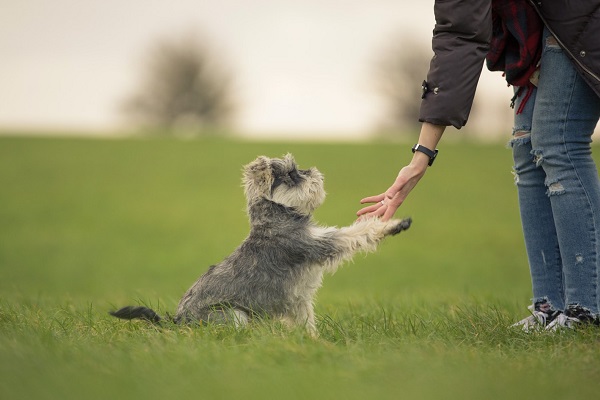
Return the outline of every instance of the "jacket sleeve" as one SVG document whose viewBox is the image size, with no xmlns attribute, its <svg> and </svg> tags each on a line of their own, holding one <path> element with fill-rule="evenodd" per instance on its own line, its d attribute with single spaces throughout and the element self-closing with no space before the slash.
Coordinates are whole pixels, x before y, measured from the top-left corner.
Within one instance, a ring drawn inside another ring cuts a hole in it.
<svg viewBox="0 0 600 400">
<path fill-rule="evenodd" d="M 419 121 L 447 126 L 452 125 L 459 129 L 466 124 L 472 105 L 477 85 L 483 66 L 483 62 L 488 51 L 492 28 L 491 9 L 491 0 L 436 0 L 434 7 L 436 23 L 433 33 L 432 46 L 434 54 L 426 80 L 423 84 L 423 98 L 420 111 Z"/>
</svg>

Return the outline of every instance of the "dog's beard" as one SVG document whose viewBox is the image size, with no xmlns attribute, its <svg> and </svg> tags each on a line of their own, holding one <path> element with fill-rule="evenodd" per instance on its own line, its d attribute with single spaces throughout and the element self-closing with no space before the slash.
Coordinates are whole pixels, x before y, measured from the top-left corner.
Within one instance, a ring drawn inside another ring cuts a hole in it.
<svg viewBox="0 0 600 400">
<path fill-rule="evenodd" d="M 303 214 L 307 215 L 311 213 L 324 202 L 326 194 L 324 188 L 322 175 L 317 171 L 311 170 L 309 176 L 305 175 L 302 182 L 291 187 L 284 185 L 278 186 L 273 192 L 272 197 L 272 201 L 290 207 Z"/>
</svg>

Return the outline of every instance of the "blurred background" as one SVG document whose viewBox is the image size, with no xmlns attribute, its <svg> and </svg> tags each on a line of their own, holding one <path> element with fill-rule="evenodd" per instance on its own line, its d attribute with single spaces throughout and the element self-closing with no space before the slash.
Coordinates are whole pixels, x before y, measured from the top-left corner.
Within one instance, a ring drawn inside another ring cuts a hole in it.
<svg viewBox="0 0 600 400">
<path fill-rule="evenodd" d="M 426 74 L 431 53 L 431 33 L 434 26 L 433 1 L 381 0 L 370 2 L 355 0 L 235 0 L 203 1 L 129 0 L 120 2 L 61 0 L 0 0 L 3 14 L 0 38 L 0 132 L 11 134 L 18 133 L 92 135 L 128 135 L 139 132 L 170 135 L 230 134 L 255 138 L 328 139 L 358 140 L 379 137 L 395 138 L 415 132 L 421 84 Z M 509 104 L 511 93 L 500 73 L 492 73 L 484 69 L 470 120 L 459 135 L 486 139 L 509 138 L 512 118 Z"/>
<path fill-rule="evenodd" d="M 401 165 L 408 162 L 417 132 L 421 90 L 430 59 L 434 1 L 367 0 L 0 0 L 0 399 L 117 399 L 188 398 L 294 398 L 397 399 L 400 392 L 406 398 L 533 398 L 541 389 L 531 382 L 552 382 L 552 393 L 561 398 L 595 398 L 599 373 L 598 333 L 524 336 L 503 327 L 526 316 L 532 290 L 521 231 L 510 150 L 503 147 L 512 133 L 511 91 L 500 74 L 483 71 L 468 126 L 459 132 L 450 128 L 444 140 L 443 155 L 396 215 L 414 217 L 410 231 L 383 243 L 373 255 L 359 256 L 323 283 L 316 309 L 323 340 L 310 343 L 302 336 L 285 337 L 276 331 L 236 332 L 154 328 L 113 320 L 106 312 L 127 304 L 142 304 L 173 313 L 181 294 L 212 264 L 224 259 L 249 233 L 239 169 L 258 155 L 294 154 L 301 167 L 317 166 L 326 176 L 327 200 L 314 216 L 323 225 L 345 226 L 355 221 L 360 199 L 389 187 Z M 197 140 L 175 140 L 171 137 L 202 137 Z M 550 353 L 554 368 L 546 368 Z"/>
</svg>

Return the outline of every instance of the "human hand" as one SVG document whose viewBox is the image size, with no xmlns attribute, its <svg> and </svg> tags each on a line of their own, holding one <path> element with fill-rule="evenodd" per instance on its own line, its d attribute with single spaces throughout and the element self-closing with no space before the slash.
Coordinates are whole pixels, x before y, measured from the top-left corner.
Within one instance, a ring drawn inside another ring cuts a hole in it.
<svg viewBox="0 0 600 400">
<path fill-rule="evenodd" d="M 413 157 L 410 164 L 401 169 L 393 185 L 383 193 L 375 196 L 366 197 L 361 200 L 361 204 L 370 203 L 377 203 L 360 209 L 357 213 L 359 219 L 366 217 L 376 217 L 380 218 L 384 221 L 388 221 L 394 214 L 404 201 L 425 173 L 431 160 L 429 156 L 420 151 L 413 151 Z M 445 129 L 445 126 L 424 122 L 422 125 L 418 143 L 428 149 L 435 149 Z"/>
<path fill-rule="evenodd" d="M 421 153 L 415 155 L 412 162 L 408 165 L 401 169 L 394 183 L 384 193 L 377 195 L 364 198 L 361 200 L 361 204 L 370 203 L 376 203 L 360 209 L 357 213 L 358 218 L 371 217 L 379 217 L 384 221 L 389 220 L 395 213 L 425 173 L 428 166 L 429 158 Z"/>
<path fill-rule="evenodd" d="M 384 221 L 388 221 L 394 214 L 425 173 L 429 164 L 430 160 L 429 156 L 419 151 L 413 151 L 413 157 L 410 164 L 401 169 L 393 185 L 388 188 L 386 192 L 375 196 L 366 197 L 361 200 L 361 204 L 370 203 L 377 203 L 360 209 L 357 213 L 358 218 L 368 217 L 379 217 Z M 445 126 L 424 122 L 422 125 L 418 143 L 427 148 L 431 149 L 435 149 L 443 134 Z"/>
</svg>

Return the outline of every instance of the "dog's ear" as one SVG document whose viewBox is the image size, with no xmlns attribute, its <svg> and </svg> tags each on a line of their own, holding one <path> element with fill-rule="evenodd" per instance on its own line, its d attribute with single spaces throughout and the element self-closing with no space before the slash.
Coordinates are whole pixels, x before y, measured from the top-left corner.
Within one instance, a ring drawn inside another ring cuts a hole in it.
<svg viewBox="0 0 600 400">
<path fill-rule="evenodd" d="M 294 156 L 290 153 L 288 153 L 283 156 L 283 158 L 284 162 L 288 165 L 295 165 L 295 161 Z"/>
<path fill-rule="evenodd" d="M 274 180 L 271 167 L 271 160 L 267 157 L 261 156 L 256 159 L 244 167 L 243 172 L 243 184 L 247 199 L 249 202 L 253 200 L 261 197 L 270 195 L 272 185 Z"/>
</svg>

